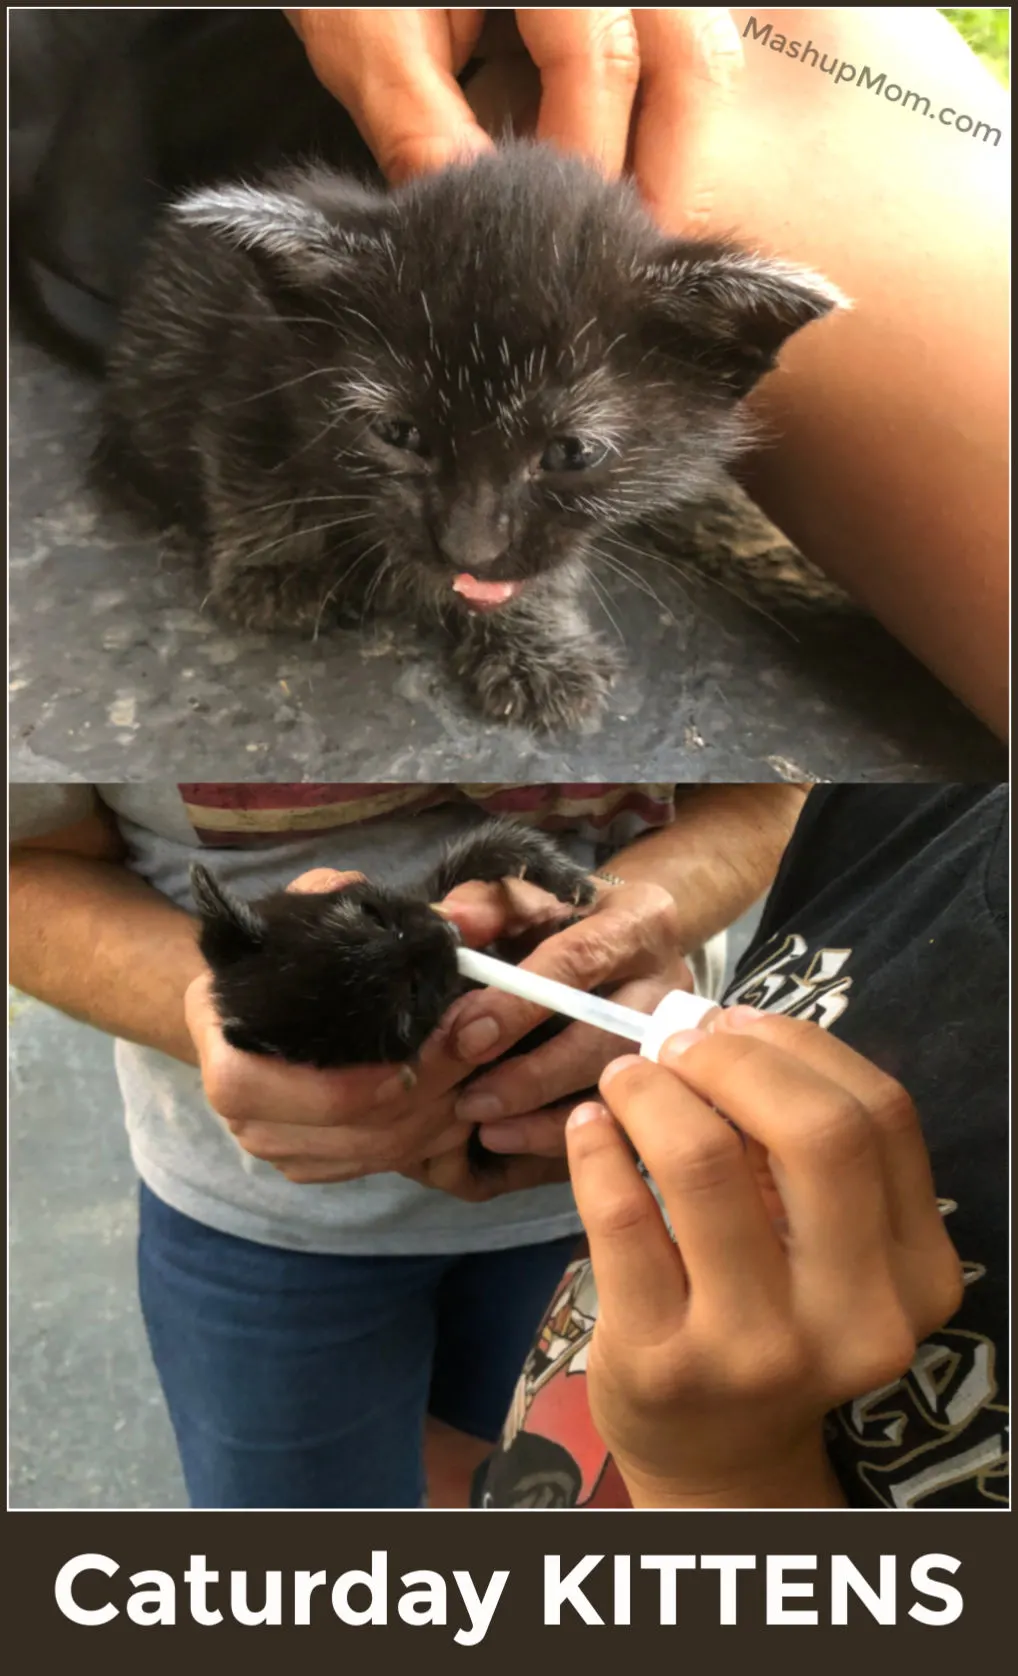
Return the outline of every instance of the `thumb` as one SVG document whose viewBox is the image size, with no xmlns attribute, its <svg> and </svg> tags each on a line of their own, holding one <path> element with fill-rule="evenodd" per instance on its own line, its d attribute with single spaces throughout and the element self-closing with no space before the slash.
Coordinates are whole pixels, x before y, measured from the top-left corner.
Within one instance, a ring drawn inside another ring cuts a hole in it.
<svg viewBox="0 0 1018 1676">
<path fill-rule="evenodd" d="M 570 908 L 528 881 L 515 878 L 507 878 L 498 883 L 471 882 L 458 886 L 446 896 L 442 903 L 431 906 L 455 923 L 465 941 L 472 947 L 483 947 L 489 943 L 522 935 L 529 930 L 546 925 L 551 928 L 570 915 Z"/>
</svg>

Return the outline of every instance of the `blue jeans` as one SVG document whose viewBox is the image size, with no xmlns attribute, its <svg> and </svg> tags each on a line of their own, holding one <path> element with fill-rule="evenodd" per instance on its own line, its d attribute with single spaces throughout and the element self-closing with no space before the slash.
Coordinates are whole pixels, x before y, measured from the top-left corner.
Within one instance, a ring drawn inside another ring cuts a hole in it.
<svg viewBox="0 0 1018 1676">
<path fill-rule="evenodd" d="M 354 1257 L 294 1252 L 225 1235 L 171 1209 L 142 1185 L 139 1248 L 140 1299 L 150 1345 L 170 1413 L 192 1506 L 217 1508 L 413 1507 L 421 1504 L 425 1491 L 421 1444 L 426 1414 L 494 1443 L 537 1327 L 578 1241 L 575 1236 L 494 1252 L 413 1257 Z"/>
</svg>

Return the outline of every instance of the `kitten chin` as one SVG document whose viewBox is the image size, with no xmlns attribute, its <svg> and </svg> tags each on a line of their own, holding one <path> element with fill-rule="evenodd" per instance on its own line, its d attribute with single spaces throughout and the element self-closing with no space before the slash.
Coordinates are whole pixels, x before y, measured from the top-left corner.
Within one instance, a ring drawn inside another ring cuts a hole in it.
<svg viewBox="0 0 1018 1676">
<path fill-rule="evenodd" d="M 502 818 L 486 821 L 447 847 L 437 867 L 416 885 L 400 891 L 364 881 L 323 894 L 277 891 L 251 904 L 241 899 L 201 866 L 192 867 L 192 891 L 200 920 L 199 947 L 212 973 L 214 1001 L 226 1041 L 239 1050 L 323 1069 L 413 1061 L 455 998 L 475 986 L 460 977 L 456 961 L 457 931 L 433 906 L 461 883 L 524 877 L 572 908 L 589 906 L 597 893 L 589 876 L 545 835 Z M 529 1051 L 564 1027 L 565 1021 L 554 1017 L 539 1027 L 507 1054 Z M 475 1168 L 498 1166 L 474 1137 L 469 1153 Z M 522 959 L 530 948 L 520 944 L 515 956 Z M 512 958 L 510 948 L 495 951 Z"/>
<path fill-rule="evenodd" d="M 484 716 L 564 731 L 597 723 L 617 668 L 614 655 L 592 630 L 583 606 L 585 576 L 597 579 L 600 540 L 709 494 L 748 436 L 741 404 L 791 334 L 845 302 L 822 277 L 723 241 L 664 239 L 630 188 L 541 146 L 519 143 L 385 193 L 323 168 L 295 168 L 256 182 L 226 182 L 187 194 L 165 214 L 127 306 L 109 366 L 96 468 L 99 479 L 142 500 L 161 523 L 183 528 L 205 565 L 211 602 L 248 628 L 317 630 L 343 613 L 408 612 L 443 636 L 451 675 Z"/>
</svg>

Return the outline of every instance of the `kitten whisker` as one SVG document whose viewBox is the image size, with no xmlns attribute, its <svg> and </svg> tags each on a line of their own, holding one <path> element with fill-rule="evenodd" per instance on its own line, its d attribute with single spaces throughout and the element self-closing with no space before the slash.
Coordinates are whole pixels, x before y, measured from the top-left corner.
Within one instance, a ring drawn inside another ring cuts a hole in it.
<svg viewBox="0 0 1018 1676">
<path fill-rule="evenodd" d="M 799 637 L 789 625 L 768 611 L 757 601 L 747 596 L 730 584 L 724 581 L 713 572 L 684 565 L 679 560 L 659 554 L 647 553 L 648 558 L 668 568 L 674 566 L 696 581 L 712 585 L 727 593 L 748 609 L 761 616 L 795 643 L 799 643 Z M 670 533 L 645 520 L 647 527 L 665 539 L 675 539 Z"/>
<path fill-rule="evenodd" d="M 606 592 L 592 570 L 588 569 L 587 573 L 588 579 L 599 603 L 612 626 L 620 642 L 625 644 L 625 638 L 616 618 L 611 610 Z"/>
<path fill-rule="evenodd" d="M 649 583 L 636 572 L 625 565 L 621 560 L 596 549 L 593 556 L 621 578 L 656 603 L 660 609 L 668 615 L 672 615 L 668 607 Z"/>
<path fill-rule="evenodd" d="M 297 526 L 274 540 L 252 549 L 244 548 L 243 555 L 245 562 L 296 539 L 327 532 L 353 523 L 362 522 L 371 517 L 370 513 L 359 513 L 314 526 Z"/>
<path fill-rule="evenodd" d="M 296 509 L 309 505 L 323 503 L 357 503 L 371 505 L 375 504 L 375 497 L 369 495 L 353 496 L 340 493 L 295 496 L 275 503 L 258 503 L 257 510 L 261 513 L 291 508 Z"/>
<path fill-rule="evenodd" d="M 370 556 L 384 543 L 380 539 L 354 559 L 325 593 L 319 603 L 312 635 L 312 642 L 317 642 L 325 610 L 340 588 Z"/>
</svg>

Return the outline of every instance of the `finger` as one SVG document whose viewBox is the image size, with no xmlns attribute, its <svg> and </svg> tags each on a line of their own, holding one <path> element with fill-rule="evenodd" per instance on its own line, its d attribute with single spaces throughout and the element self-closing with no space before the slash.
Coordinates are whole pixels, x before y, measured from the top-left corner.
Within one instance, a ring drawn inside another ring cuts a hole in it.
<svg viewBox="0 0 1018 1676">
<path fill-rule="evenodd" d="M 548 1158 L 564 1157 L 566 1153 L 565 1126 L 575 1102 L 539 1111 L 535 1111 L 498 1123 L 483 1125 L 479 1128 L 479 1138 L 486 1149 L 495 1154 L 531 1155 Z"/>
<path fill-rule="evenodd" d="M 357 1174 L 389 1172 L 428 1156 L 438 1156 L 464 1142 L 469 1131 L 462 1125 L 450 1147 L 445 1120 L 437 1120 L 437 1136 L 417 1117 L 413 1117 L 382 1125 L 325 1126 L 316 1124 L 265 1122 L 246 1118 L 228 1120 L 228 1126 L 241 1147 L 251 1155 L 281 1168 L 309 1165 L 326 1165 L 346 1168 Z"/>
<path fill-rule="evenodd" d="M 542 91 L 536 138 L 591 159 L 611 179 L 620 175 L 625 165 L 632 111 L 640 76 L 640 49 L 631 11 L 623 8 L 517 9 L 516 16 L 520 35 L 540 73 Z"/>
<path fill-rule="evenodd" d="M 343 889 L 356 882 L 364 882 L 366 876 L 358 871 L 341 871 L 325 868 L 311 870 L 290 882 L 286 888 L 289 892 L 316 894 Z"/>
<path fill-rule="evenodd" d="M 676 1059 L 668 1058 L 669 1068 L 684 1084 L 766 1148 L 788 1220 L 791 1259 L 817 1299 L 825 1295 L 832 1308 L 840 1298 L 848 1305 L 866 1285 L 877 1285 L 888 1273 L 891 1236 L 881 1165 L 870 1115 L 855 1095 L 788 1053 L 757 1037 L 729 1031 L 704 1033 Z"/>
<path fill-rule="evenodd" d="M 482 947 L 489 943 L 516 937 L 545 925 L 555 924 L 570 914 L 571 908 L 527 881 L 510 879 L 497 883 L 470 882 L 457 887 L 435 906 L 437 911 L 453 921 L 471 946 Z"/>
<path fill-rule="evenodd" d="M 509 1193 L 529 1190 L 536 1187 L 567 1183 L 569 1179 L 569 1166 L 563 1150 L 556 1155 L 547 1157 L 537 1156 L 516 1156 L 505 1158 L 500 1169 L 489 1174 L 487 1178 L 493 1190 L 490 1196 L 497 1197 Z"/>
<path fill-rule="evenodd" d="M 493 1123 L 519 1115 L 535 1112 L 570 1096 L 578 1096 L 594 1086 L 604 1066 L 612 1059 L 630 1050 L 631 1042 L 588 1024 L 574 1023 L 531 1052 L 518 1054 L 470 1084 L 457 1105 L 457 1115 L 467 1122 Z M 667 986 L 649 979 L 623 986 L 610 999 L 636 1011 L 649 1014 L 661 999 Z"/>
<path fill-rule="evenodd" d="M 642 968 L 660 964 L 660 953 L 653 948 L 644 919 L 647 907 L 643 891 L 630 894 L 628 899 L 620 902 L 621 890 L 588 918 L 546 938 L 532 955 L 519 963 L 521 967 L 558 980 L 574 988 L 589 991 L 610 980 L 619 983 L 648 974 Z M 467 1062 L 482 1063 L 500 1055 L 549 1016 L 548 1011 L 526 1001 L 488 989 L 470 999 L 458 1013 L 452 1050 Z"/>
<path fill-rule="evenodd" d="M 459 1155 L 439 1159 L 431 1158 L 420 1168 L 404 1172 L 422 1184 L 470 1202 L 486 1202 L 509 1193 L 569 1180 L 566 1159 L 514 1158 L 501 1161 L 500 1166 L 480 1173 L 472 1168 L 462 1150 Z"/>
<path fill-rule="evenodd" d="M 713 205 L 713 183 L 705 132 L 711 120 L 736 93 L 743 61 L 739 32 L 727 8 L 638 8 L 633 15 L 639 43 L 642 71 L 640 102 L 631 151 L 631 164 L 645 202 L 662 227 L 677 232 L 706 219 Z"/>
<path fill-rule="evenodd" d="M 304 10 L 290 15 L 301 35 L 316 76 L 343 102 L 389 181 L 396 182 L 491 148 L 491 142 L 479 127 L 455 79 L 455 71 L 466 59 L 480 29 L 482 14 L 472 11 L 468 17 L 475 21 L 451 34 L 447 12 L 438 9 L 351 11 L 344 14 L 331 8 Z"/>
<path fill-rule="evenodd" d="M 734 1330 L 740 1323 L 757 1324 L 787 1290 L 788 1267 L 780 1243 L 755 1182 L 741 1139 L 728 1123 L 662 1066 L 628 1055 L 609 1066 L 601 1079 L 601 1091 L 662 1194 L 685 1269 L 693 1304 Z"/>
<path fill-rule="evenodd" d="M 875 1138 L 882 1165 L 888 1215 L 894 1237 L 903 1245 L 919 1247 L 931 1241 L 939 1245 L 943 1231 L 930 1162 L 917 1111 L 902 1086 L 877 1066 L 815 1023 L 756 1012 L 752 1009 L 739 1007 L 716 1013 L 709 1022 L 710 1032 L 748 1034 L 788 1053 L 824 1077 L 848 1090 L 867 1110 L 874 1126 Z"/>
<path fill-rule="evenodd" d="M 605 1108 L 594 1101 L 575 1108 L 566 1127 L 568 1163 L 576 1204 L 588 1236 L 602 1322 L 623 1332 L 627 1341 L 636 1345 L 660 1343 L 672 1334 L 686 1304 L 686 1282 L 681 1258 L 669 1236 L 654 1197 L 637 1170 L 624 1137 Z"/>
<path fill-rule="evenodd" d="M 212 975 L 203 975 L 192 982 L 185 994 L 185 1018 L 196 1047 L 206 1096 L 213 1110 L 226 1119 L 285 1122 L 292 1118 L 305 1123 L 342 1124 L 371 1105 L 382 1085 L 400 1073 L 392 1066 L 366 1066 L 326 1072 L 303 1066 L 283 1064 L 267 1056 L 244 1053 L 230 1046 L 224 1039 L 212 995 Z"/>
</svg>

